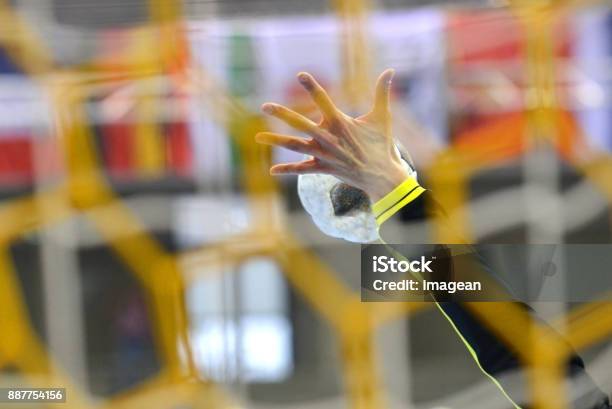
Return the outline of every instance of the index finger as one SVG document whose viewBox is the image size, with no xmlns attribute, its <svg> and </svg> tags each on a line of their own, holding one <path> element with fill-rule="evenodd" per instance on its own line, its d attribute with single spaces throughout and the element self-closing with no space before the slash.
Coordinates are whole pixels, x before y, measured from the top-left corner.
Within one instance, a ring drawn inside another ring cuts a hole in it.
<svg viewBox="0 0 612 409">
<path fill-rule="evenodd" d="M 315 103 L 319 108 L 325 118 L 330 120 L 337 116 L 338 111 L 335 105 L 325 90 L 316 80 L 312 75 L 306 72 L 300 72 L 297 76 L 300 83 L 309 93 Z"/>
</svg>

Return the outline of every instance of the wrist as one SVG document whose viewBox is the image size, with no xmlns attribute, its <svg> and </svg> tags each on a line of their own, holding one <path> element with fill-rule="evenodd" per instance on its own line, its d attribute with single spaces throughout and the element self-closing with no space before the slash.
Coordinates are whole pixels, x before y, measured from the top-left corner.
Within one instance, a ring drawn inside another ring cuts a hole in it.
<svg viewBox="0 0 612 409">
<path fill-rule="evenodd" d="M 372 203 L 375 203 L 384 197 L 410 177 L 408 171 L 400 164 L 390 169 L 382 175 L 378 180 L 373 182 L 371 188 L 367 192 Z"/>
</svg>

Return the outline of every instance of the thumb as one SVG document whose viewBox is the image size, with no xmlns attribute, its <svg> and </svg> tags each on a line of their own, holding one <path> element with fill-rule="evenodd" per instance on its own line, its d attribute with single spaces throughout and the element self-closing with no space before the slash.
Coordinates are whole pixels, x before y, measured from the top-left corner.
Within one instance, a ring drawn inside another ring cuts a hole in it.
<svg viewBox="0 0 612 409">
<path fill-rule="evenodd" d="M 390 68 L 385 70 L 379 77 L 376 84 L 374 105 L 371 113 L 383 115 L 389 112 L 390 106 L 390 99 L 391 83 L 395 73 L 395 70 Z"/>
</svg>

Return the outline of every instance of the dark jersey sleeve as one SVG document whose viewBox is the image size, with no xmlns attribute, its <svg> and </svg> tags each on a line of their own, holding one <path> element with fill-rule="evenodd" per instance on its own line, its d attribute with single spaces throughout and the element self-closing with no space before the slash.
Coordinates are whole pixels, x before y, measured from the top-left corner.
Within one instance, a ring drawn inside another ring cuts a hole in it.
<svg viewBox="0 0 612 409">
<path fill-rule="evenodd" d="M 515 408 L 529 406 L 529 401 L 523 385 L 519 387 L 507 383 L 498 376 L 505 373 L 523 374 L 524 370 L 515 352 L 511 349 L 475 315 L 472 309 L 466 307 L 463 302 L 442 300 L 435 302 L 438 308 L 464 343 L 480 369 L 488 376 Z M 403 236 L 414 241 L 411 224 L 442 216 L 442 221 L 447 217 L 446 213 L 430 191 L 422 188 L 414 178 L 403 183 L 372 206 L 379 226 L 379 234 L 384 241 L 386 234 L 386 223 L 390 219 L 401 223 Z M 581 395 L 570 397 L 572 408 L 610 408 L 607 396 L 598 388 L 585 371 L 583 361 L 573 352 L 567 359 L 567 378 L 586 387 Z M 526 304 L 515 302 L 519 307 L 526 310 L 538 320 Z M 436 251 L 448 251 L 447 246 L 440 244 Z M 497 317 L 502 321 L 511 319 L 511 317 Z M 452 256 L 447 257 L 451 262 L 448 268 L 452 268 Z M 521 337 L 525 334 L 518 333 L 511 336 Z M 483 266 L 486 270 L 489 266 Z"/>
</svg>

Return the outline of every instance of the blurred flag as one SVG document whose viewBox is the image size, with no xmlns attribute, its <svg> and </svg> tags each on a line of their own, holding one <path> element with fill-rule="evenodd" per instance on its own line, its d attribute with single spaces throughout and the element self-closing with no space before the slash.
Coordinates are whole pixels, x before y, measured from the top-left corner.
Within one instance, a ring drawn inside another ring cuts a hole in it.
<svg viewBox="0 0 612 409">
<path fill-rule="evenodd" d="M 612 106 L 609 95 L 612 90 L 608 67 L 612 52 L 612 13 L 608 10 L 596 8 L 577 13 L 572 17 L 573 29 L 575 36 L 573 52 L 577 81 L 574 95 L 577 101 L 577 108 L 579 121 L 586 135 L 595 147 L 607 151 L 612 151 Z"/>
</svg>

